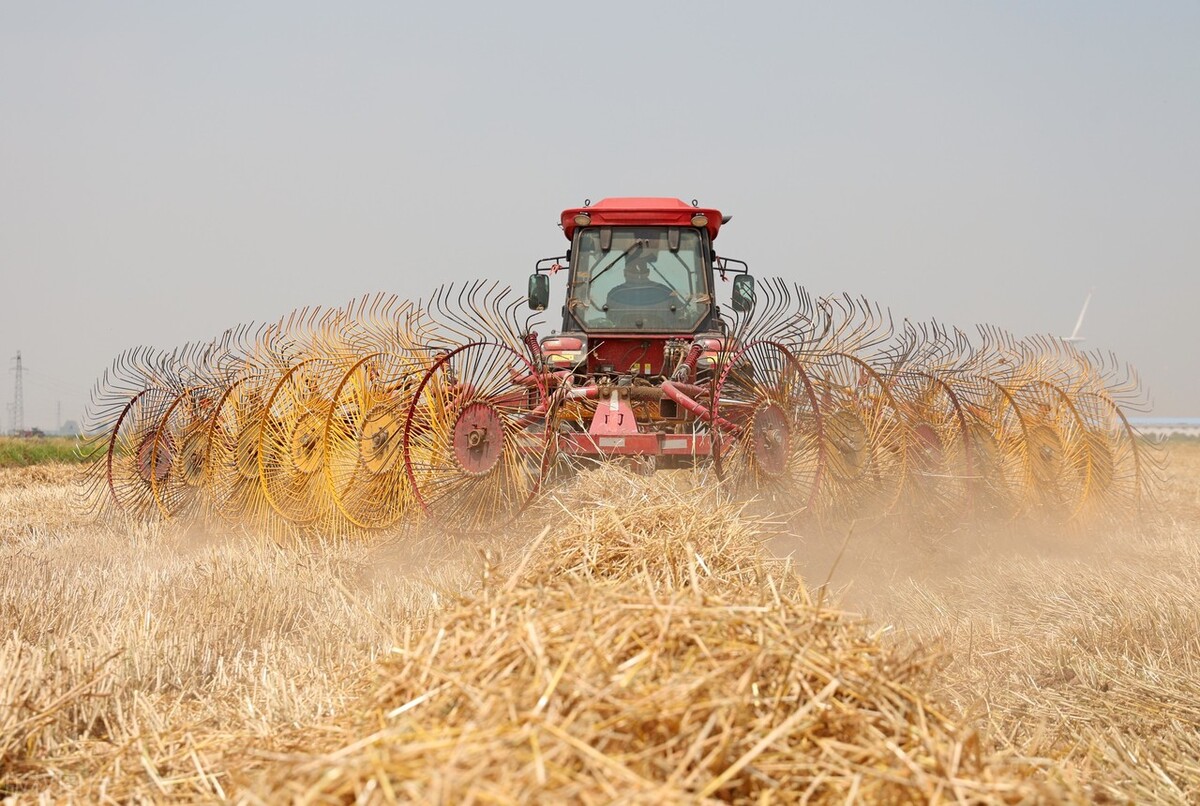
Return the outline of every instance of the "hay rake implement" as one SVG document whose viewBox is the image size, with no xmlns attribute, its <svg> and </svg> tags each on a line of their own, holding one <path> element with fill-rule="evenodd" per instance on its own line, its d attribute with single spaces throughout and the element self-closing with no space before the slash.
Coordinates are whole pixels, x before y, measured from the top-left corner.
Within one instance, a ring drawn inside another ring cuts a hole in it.
<svg viewBox="0 0 1200 806">
<path fill-rule="evenodd" d="M 904 512 L 932 520 L 962 517 L 964 511 L 1006 519 L 1036 512 L 1060 521 L 1132 517 L 1151 495 L 1158 462 L 1130 425 L 1125 412 L 1141 402 L 1137 377 L 1112 359 L 1046 336 L 1021 340 L 993 327 L 980 327 L 977 340 L 937 323 L 895 325 L 885 310 L 861 298 L 816 299 L 779 279 L 755 283 L 743 262 L 717 256 L 712 244 L 727 217 L 674 199 L 612 199 L 563 211 L 562 227 L 572 246 L 566 255 L 537 261 L 527 297 L 488 281 L 443 287 L 419 303 L 384 295 L 364 297 L 338 309 L 302 309 L 266 327 L 233 329 L 213 342 L 161 353 L 141 347 L 121 354 L 96 385 L 89 415 L 87 490 L 97 510 L 117 510 L 139 521 L 213 519 L 264 531 L 347 535 L 422 522 L 465 534 L 487 531 L 518 517 L 549 480 L 598 462 L 624 461 L 647 473 L 659 468 L 708 468 L 724 489 L 825 518 L 858 518 Z M 567 270 L 562 332 L 539 338 L 536 315 L 548 305 L 550 276 Z M 717 306 L 718 287 L 731 279 L 729 306 Z"/>
</svg>

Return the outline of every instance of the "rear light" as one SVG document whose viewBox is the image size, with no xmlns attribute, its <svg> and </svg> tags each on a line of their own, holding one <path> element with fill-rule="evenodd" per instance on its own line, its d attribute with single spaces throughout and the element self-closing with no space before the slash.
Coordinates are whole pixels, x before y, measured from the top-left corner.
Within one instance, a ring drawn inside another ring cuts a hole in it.
<svg viewBox="0 0 1200 806">
<path fill-rule="evenodd" d="M 586 353 L 585 339 L 571 336 L 558 336 L 548 338 L 542 341 L 541 346 L 542 353 L 548 365 L 557 369 L 575 367 L 582 361 Z"/>
<path fill-rule="evenodd" d="M 718 363 L 721 352 L 724 346 L 724 340 L 719 338 L 706 338 L 702 337 L 695 340 L 702 348 L 702 352 L 698 359 L 698 365 L 713 365 Z"/>
<path fill-rule="evenodd" d="M 569 351 L 580 351 L 583 347 L 583 339 L 572 337 L 563 337 L 550 337 L 542 341 L 542 352 Z"/>
</svg>

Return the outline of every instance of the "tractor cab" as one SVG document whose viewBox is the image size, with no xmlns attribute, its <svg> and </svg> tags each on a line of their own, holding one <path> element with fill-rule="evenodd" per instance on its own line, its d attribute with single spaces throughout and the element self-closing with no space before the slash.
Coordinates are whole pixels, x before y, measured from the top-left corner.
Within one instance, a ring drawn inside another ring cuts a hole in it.
<svg viewBox="0 0 1200 806">
<path fill-rule="evenodd" d="M 564 315 L 564 329 L 588 332 L 663 332 L 676 334 L 691 333 L 712 325 L 715 308 L 712 291 L 709 251 L 700 230 L 693 228 L 663 227 L 604 226 L 578 229 L 573 242 Z"/>
<path fill-rule="evenodd" d="M 530 281 L 529 304 L 534 310 L 544 310 L 549 300 L 549 275 L 567 268 L 562 337 L 602 345 L 638 358 L 636 374 L 661 374 L 665 343 L 719 332 L 721 325 L 715 283 L 733 273 L 733 308 L 747 311 L 753 302 L 753 282 L 744 263 L 717 257 L 712 245 L 723 223 L 729 221 L 718 210 L 703 208 L 670 198 L 616 198 L 565 210 L 560 225 L 572 245 L 565 256 L 540 260 Z M 639 355 L 631 348 L 643 342 L 647 348 Z M 633 367 L 611 366 L 618 375 Z"/>
</svg>

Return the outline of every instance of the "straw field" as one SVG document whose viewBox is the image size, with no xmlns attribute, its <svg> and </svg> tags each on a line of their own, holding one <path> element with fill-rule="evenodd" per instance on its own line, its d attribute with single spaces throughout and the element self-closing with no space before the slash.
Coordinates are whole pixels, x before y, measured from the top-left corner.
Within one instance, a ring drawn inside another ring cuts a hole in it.
<svg viewBox="0 0 1200 806">
<path fill-rule="evenodd" d="M 74 469 L 59 464 L 0 470 L 0 797 L 27 800 L 305 802 L 739 801 L 886 802 L 1196 802 L 1200 790 L 1200 445 L 1172 444 L 1162 503 L 1135 525 L 1051 530 L 1029 523 L 966 528 L 938 536 L 892 525 L 821 535 L 802 520 L 791 524 L 720 499 L 683 473 L 641 478 L 610 468 L 585 474 L 550 495 L 511 532 L 465 546 L 417 534 L 368 542 L 271 541 L 253 533 L 152 527 L 86 517 L 75 501 Z"/>
</svg>

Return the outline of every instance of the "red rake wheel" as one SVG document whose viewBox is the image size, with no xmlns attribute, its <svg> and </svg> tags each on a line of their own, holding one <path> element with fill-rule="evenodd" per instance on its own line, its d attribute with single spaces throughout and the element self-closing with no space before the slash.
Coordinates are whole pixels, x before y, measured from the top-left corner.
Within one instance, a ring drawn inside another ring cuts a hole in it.
<svg viewBox="0 0 1200 806">
<path fill-rule="evenodd" d="M 453 437 L 454 458 L 465 474 L 475 477 L 486 477 L 500 461 L 504 447 L 502 439 L 497 439 L 496 435 L 503 434 L 503 419 L 497 408 L 488 403 L 476 401 L 468 404 L 461 409 L 454 426 Z"/>
<path fill-rule="evenodd" d="M 439 357 L 428 369 L 417 388 L 406 418 L 404 437 L 405 465 L 415 498 L 433 522 L 448 530 L 473 534 L 507 522 L 518 516 L 537 494 L 550 458 L 550 437 L 542 422 L 547 408 L 546 390 L 539 378 L 528 385 L 516 382 L 515 377 L 538 378 L 534 367 L 523 355 L 504 345 L 487 342 L 470 343 Z"/>
<path fill-rule="evenodd" d="M 210 422 L 214 413 L 219 391 L 206 387 L 194 387 L 179 394 L 169 406 L 156 433 L 152 461 L 151 486 L 158 509 L 165 519 L 170 520 L 189 517 L 195 513 L 203 500 L 209 447 Z"/>
<path fill-rule="evenodd" d="M 175 444 L 172 438 L 158 438 L 159 429 L 176 396 L 172 391 L 152 386 L 132 396 L 117 419 L 109 439 L 106 458 L 107 485 L 114 501 L 120 510 L 140 520 L 148 520 L 158 513 L 153 488 L 156 479 L 160 481 L 169 473 L 175 454 Z"/>
<path fill-rule="evenodd" d="M 403 433 L 405 418 L 413 400 L 413 394 L 427 367 L 413 356 L 377 352 L 364 358 L 349 369 L 334 393 L 325 432 L 325 472 L 337 507 L 352 524 L 365 529 L 382 529 L 393 525 L 412 508 L 413 498 L 403 459 Z"/>
<path fill-rule="evenodd" d="M 803 369 L 788 350 L 772 342 L 756 341 L 748 344 L 732 356 L 717 380 L 713 405 L 713 464 L 718 477 L 732 485 L 735 492 L 759 494 L 803 508 L 811 507 L 819 489 L 822 466 L 821 418 L 813 388 Z"/>
<path fill-rule="evenodd" d="M 345 375 L 344 367 L 330 359 L 314 358 L 300 362 L 283 373 L 266 401 L 258 445 L 258 467 L 262 486 L 268 501 L 277 514 L 289 522 L 300 525 L 315 524 L 335 511 L 331 491 L 324 472 L 324 437 L 332 404 L 331 397 Z"/>
</svg>

